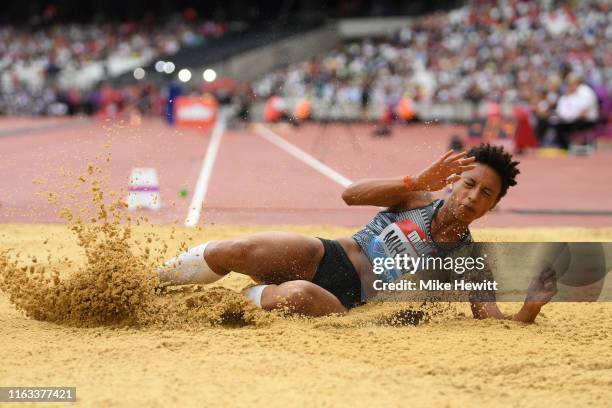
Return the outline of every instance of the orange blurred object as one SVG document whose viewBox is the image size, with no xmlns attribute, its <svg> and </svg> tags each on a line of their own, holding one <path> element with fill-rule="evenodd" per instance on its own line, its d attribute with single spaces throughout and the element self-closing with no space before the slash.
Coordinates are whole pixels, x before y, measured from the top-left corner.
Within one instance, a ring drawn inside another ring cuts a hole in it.
<svg viewBox="0 0 612 408">
<path fill-rule="evenodd" d="M 411 121 L 415 116 L 415 112 L 413 104 L 412 99 L 408 97 L 403 97 L 399 102 L 397 108 L 397 113 L 399 118 L 406 121 Z"/>
<path fill-rule="evenodd" d="M 176 98 L 175 103 L 175 110 L 176 124 L 180 126 L 193 127 L 207 127 L 213 125 L 216 119 L 218 108 L 218 104 L 214 97 L 207 95 L 203 96 L 181 96 Z"/>
<path fill-rule="evenodd" d="M 303 121 L 309 119 L 311 115 L 311 104 L 308 98 L 303 98 L 305 99 L 300 100 L 296 106 L 295 111 L 295 117 L 299 120 Z"/>
</svg>

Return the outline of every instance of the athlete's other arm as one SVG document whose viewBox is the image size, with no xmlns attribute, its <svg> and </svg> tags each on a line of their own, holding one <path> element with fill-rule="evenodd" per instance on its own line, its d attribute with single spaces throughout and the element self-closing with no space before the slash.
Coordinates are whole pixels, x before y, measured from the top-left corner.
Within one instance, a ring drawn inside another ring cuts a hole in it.
<svg viewBox="0 0 612 408">
<path fill-rule="evenodd" d="M 349 205 L 367 205 L 400 209 L 404 207 L 416 207 L 420 204 L 427 205 L 433 200 L 430 192 L 439 190 L 459 179 L 462 172 L 470 170 L 475 167 L 469 164 L 475 161 L 474 157 L 465 158 L 466 152 L 455 154 L 450 150 L 416 176 L 412 177 L 408 176 L 404 177 L 376 179 L 366 179 L 358 181 L 349 186 L 343 193 L 342 198 Z"/>
<path fill-rule="evenodd" d="M 556 279 L 556 275 L 553 269 L 547 268 L 541 272 L 539 276 L 535 277 L 529 285 L 527 296 L 522 307 L 516 314 L 510 316 L 502 314 L 496 302 L 471 302 L 471 307 L 474 318 L 479 319 L 484 319 L 488 318 L 512 320 L 528 323 L 534 322 L 541 309 L 557 292 Z"/>
</svg>

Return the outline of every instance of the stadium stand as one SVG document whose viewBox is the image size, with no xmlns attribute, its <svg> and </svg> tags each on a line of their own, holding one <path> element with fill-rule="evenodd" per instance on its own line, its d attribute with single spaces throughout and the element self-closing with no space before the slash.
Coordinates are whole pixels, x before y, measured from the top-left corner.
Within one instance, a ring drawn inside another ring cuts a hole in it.
<svg viewBox="0 0 612 408">
<path fill-rule="evenodd" d="M 315 100 L 315 105 L 334 106 L 342 105 L 356 116 L 362 114 L 358 106 L 369 99 L 378 115 L 384 106 L 397 104 L 404 94 L 413 99 L 423 119 L 467 120 L 491 102 L 501 104 L 504 111 L 510 112 L 516 104 L 547 106 L 541 112 L 541 118 L 546 120 L 565 89 L 567 76 L 570 72 L 581 75 L 589 86 L 599 89 L 602 100 L 608 97 L 612 84 L 612 54 L 609 49 L 612 33 L 612 5 L 605 1 L 585 1 L 568 3 L 559 8 L 547 1 L 530 2 L 509 0 L 496 2 L 472 1 L 458 9 L 417 18 L 390 38 L 368 38 L 343 44 L 332 51 L 317 58 L 270 73 L 254 85 L 255 92 L 262 98 L 277 92 L 290 101 L 307 94 Z"/>
</svg>

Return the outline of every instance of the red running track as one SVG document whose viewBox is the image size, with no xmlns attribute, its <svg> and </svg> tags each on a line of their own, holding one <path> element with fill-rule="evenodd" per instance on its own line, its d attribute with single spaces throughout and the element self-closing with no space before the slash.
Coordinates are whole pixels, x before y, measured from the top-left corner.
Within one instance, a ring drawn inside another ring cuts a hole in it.
<svg viewBox="0 0 612 408">
<path fill-rule="evenodd" d="M 156 223 L 184 222 L 210 137 L 210 131 L 172 128 L 159 121 L 149 120 L 135 127 L 119 121 L 58 121 L 2 119 L 0 123 L 0 167 L 3 176 L 0 180 L 0 222 L 58 222 L 57 210 L 40 191 L 60 192 L 60 205 L 76 208 L 91 205 L 89 195 L 78 195 L 78 176 L 84 174 L 88 163 L 96 163 L 96 156 L 110 154 L 113 160 L 107 164 L 102 160 L 106 190 L 125 194 L 131 167 L 155 167 L 159 175 L 163 208 L 157 212 L 140 211 Z M 342 186 L 303 163 L 263 138 L 252 129 L 226 131 L 223 135 L 205 200 L 200 223 L 247 224 L 326 224 L 356 226 L 366 223 L 378 208 L 347 207 L 341 199 Z M 498 209 L 475 223 L 480 227 L 563 226 L 612 227 L 612 216 L 562 215 L 531 215 L 512 213 L 517 209 L 608 211 L 612 209 L 612 189 L 609 182 L 612 166 L 612 152 L 601 152 L 589 157 L 542 158 L 532 154 L 521 156 L 519 183 L 501 202 Z M 417 172 L 446 150 L 449 136 L 463 133 L 463 127 L 434 124 L 398 127 L 391 138 L 372 138 L 370 127 L 363 125 L 309 125 L 296 129 L 282 125 L 272 129 L 283 138 L 351 180 L 367 177 L 400 176 Z M 75 200 L 61 197 L 72 192 L 76 195 Z M 190 193 L 185 199 L 180 194 L 182 188 Z M 34 184 L 32 180 L 42 180 L 43 184 Z M 67 171 L 75 174 L 62 176 Z"/>
</svg>

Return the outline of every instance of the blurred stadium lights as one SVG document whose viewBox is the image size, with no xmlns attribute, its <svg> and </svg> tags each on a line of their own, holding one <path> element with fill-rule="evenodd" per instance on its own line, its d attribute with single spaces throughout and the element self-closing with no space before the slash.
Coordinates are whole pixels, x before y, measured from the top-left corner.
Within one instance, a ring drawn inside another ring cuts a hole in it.
<svg viewBox="0 0 612 408">
<path fill-rule="evenodd" d="M 183 68 L 185 69 L 181 69 L 178 74 L 178 77 L 181 82 L 187 82 L 191 79 L 192 75 L 189 69 Z"/>
<path fill-rule="evenodd" d="M 164 72 L 164 68 L 165 62 L 161 60 L 160 60 L 155 63 L 155 70 L 160 73 Z"/>
<path fill-rule="evenodd" d="M 211 82 L 215 80 L 217 75 L 215 71 L 214 70 L 209 68 L 210 69 L 206 69 L 203 73 L 203 79 L 207 82 Z"/>
<path fill-rule="evenodd" d="M 167 61 L 169 62 L 165 62 L 164 65 L 163 69 L 165 73 L 170 74 L 175 71 L 175 65 L 173 62 Z"/>
<path fill-rule="evenodd" d="M 144 69 L 140 67 L 138 67 L 133 71 L 133 75 L 135 79 L 140 80 L 144 78 L 146 73 Z"/>
</svg>

